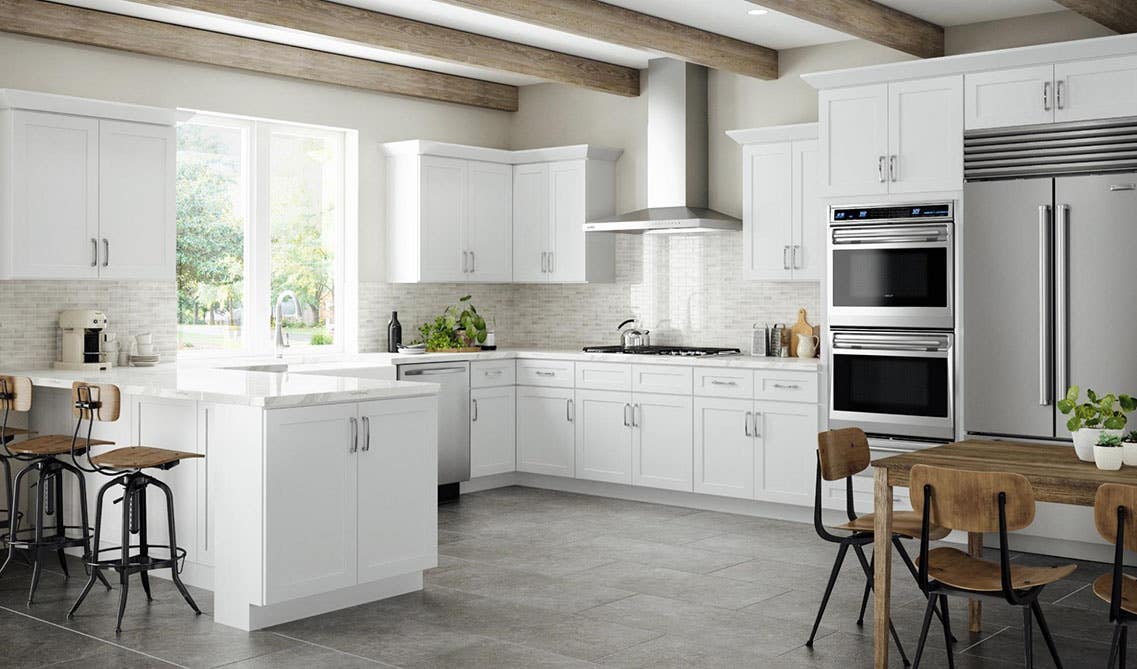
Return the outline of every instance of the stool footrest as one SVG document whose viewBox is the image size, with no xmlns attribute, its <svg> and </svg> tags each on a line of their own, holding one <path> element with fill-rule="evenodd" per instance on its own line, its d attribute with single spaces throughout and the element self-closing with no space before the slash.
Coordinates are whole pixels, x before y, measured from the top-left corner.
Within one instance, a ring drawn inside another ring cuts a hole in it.
<svg viewBox="0 0 1137 669">
<path fill-rule="evenodd" d="M 34 535 L 35 527 L 28 527 L 0 535 L 0 541 L 16 548 L 28 550 L 33 549 L 54 550 L 72 547 L 86 547 L 87 543 L 82 537 L 77 537 L 57 534 L 45 535 L 37 542 Z M 82 532 L 82 526 L 65 526 L 64 531 Z M 57 528 L 53 527 L 49 528 L 52 532 L 56 532 Z"/>
<path fill-rule="evenodd" d="M 178 547 L 172 556 L 168 555 L 170 548 L 165 544 L 146 544 L 147 552 L 158 551 L 164 555 L 149 555 L 133 554 L 128 556 L 127 562 L 124 566 L 121 556 L 122 546 L 117 546 L 93 550 L 86 563 L 90 567 L 100 569 L 112 569 L 120 572 L 124 571 L 129 574 L 144 571 L 159 569 L 172 568 L 181 573 L 187 553 L 186 549 Z M 143 546 L 139 544 L 131 544 L 127 550 L 140 552 Z M 118 554 L 113 558 L 100 558 L 100 554 Z"/>
</svg>

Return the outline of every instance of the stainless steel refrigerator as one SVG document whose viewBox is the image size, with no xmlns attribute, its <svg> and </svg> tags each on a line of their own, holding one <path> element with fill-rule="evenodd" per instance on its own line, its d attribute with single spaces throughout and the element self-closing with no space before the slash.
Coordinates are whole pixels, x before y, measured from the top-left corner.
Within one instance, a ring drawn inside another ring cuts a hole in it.
<svg viewBox="0 0 1137 669">
<path fill-rule="evenodd" d="M 1137 172 L 967 182 L 965 187 L 962 256 L 964 360 L 963 365 L 963 425 L 966 432 L 983 435 L 1069 439 L 1065 418 L 1054 406 L 1071 384 L 1104 392 L 1137 394 Z"/>
</svg>

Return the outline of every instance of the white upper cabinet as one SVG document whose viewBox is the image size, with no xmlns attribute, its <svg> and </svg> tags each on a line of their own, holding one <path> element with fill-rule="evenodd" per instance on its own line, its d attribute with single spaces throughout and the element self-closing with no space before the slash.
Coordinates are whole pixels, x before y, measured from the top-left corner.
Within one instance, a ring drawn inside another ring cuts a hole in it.
<svg viewBox="0 0 1137 669">
<path fill-rule="evenodd" d="M 963 119 L 960 110 L 963 97 L 962 76 L 954 76 L 827 90 L 820 92 L 821 194 L 829 196 L 858 196 L 960 189 L 962 182 L 962 143 Z"/>
<path fill-rule="evenodd" d="M 549 164 L 526 164 L 513 167 L 513 279 L 517 282 L 547 282 L 547 251 L 550 246 L 549 208 Z"/>
<path fill-rule="evenodd" d="M 509 165 L 481 162 L 469 162 L 466 242 L 465 247 L 468 252 L 468 280 L 479 282 L 510 282 L 512 278 L 512 171 Z"/>
<path fill-rule="evenodd" d="M 117 106 L 110 103 L 14 91 L 0 92 L 0 279 L 173 279 L 175 272 L 175 211 L 174 192 L 176 144 L 172 110 Z"/>
<path fill-rule="evenodd" d="M 419 258 L 418 280 L 429 282 L 460 282 L 466 279 L 467 258 L 464 253 L 464 238 L 466 214 L 467 161 L 423 155 L 419 160 Z M 410 252 L 410 249 L 391 247 L 393 253 Z M 401 220 L 389 222 L 394 225 L 402 225 L 409 222 Z"/>
<path fill-rule="evenodd" d="M 965 122 L 967 130 L 1132 116 L 1137 108 L 1137 56 L 1120 56 L 1108 58 L 1068 62 L 969 74 L 965 78 Z"/>
<path fill-rule="evenodd" d="M 824 222 L 818 191 L 818 147 L 815 124 L 785 127 L 783 134 L 776 128 L 730 132 L 732 137 L 743 144 L 743 229 L 744 277 L 753 280 L 819 280 L 824 259 Z M 787 137 L 781 141 L 769 141 L 780 136 Z"/>
</svg>

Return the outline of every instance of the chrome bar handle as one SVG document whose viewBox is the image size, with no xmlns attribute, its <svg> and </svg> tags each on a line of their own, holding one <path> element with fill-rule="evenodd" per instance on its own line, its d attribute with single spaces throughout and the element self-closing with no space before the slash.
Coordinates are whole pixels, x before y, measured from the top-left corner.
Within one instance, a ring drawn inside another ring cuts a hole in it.
<svg viewBox="0 0 1137 669">
<path fill-rule="evenodd" d="M 759 417 L 761 416 L 761 412 L 755 411 L 752 415 L 752 421 L 753 427 L 752 431 L 754 437 L 759 438 L 763 437 L 759 430 Z"/>
<path fill-rule="evenodd" d="M 749 437 L 753 436 L 751 432 L 751 420 L 752 412 L 747 411 L 745 415 L 744 420 L 744 428 L 745 436 Z"/>
<path fill-rule="evenodd" d="M 102 267 L 109 267 L 109 241 L 107 238 L 103 238 L 103 256 Z"/>
<path fill-rule="evenodd" d="M 884 164 L 885 160 L 885 156 L 881 155 L 878 159 L 878 179 L 880 183 L 885 183 Z"/>
<path fill-rule="evenodd" d="M 799 260 L 798 258 L 799 256 L 798 252 L 801 247 L 798 245 L 793 245 L 791 248 L 791 265 L 793 269 L 800 269 Z"/>
<path fill-rule="evenodd" d="M 1055 312 L 1055 353 L 1054 360 L 1056 397 L 1064 396 L 1068 387 L 1068 300 L 1069 278 L 1068 255 L 1069 223 L 1069 205 L 1059 204 L 1056 213 L 1054 260 L 1055 274 L 1054 286 L 1055 294 L 1054 300 Z"/>
<path fill-rule="evenodd" d="M 1050 370 L 1050 320 L 1049 315 L 1050 301 L 1050 229 L 1051 209 L 1050 205 L 1039 205 L 1038 211 L 1039 227 L 1039 246 L 1038 251 L 1039 259 L 1038 294 L 1039 319 L 1038 323 L 1039 333 L 1039 406 L 1049 406 L 1051 398 L 1050 389 L 1051 385 Z"/>
<path fill-rule="evenodd" d="M 889 155 L 889 173 L 890 181 L 895 182 L 897 181 L 896 169 L 897 157 L 895 154 Z"/>
<path fill-rule="evenodd" d="M 351 444 L 349 449 L 349 453 L 354 453 L 358 451 L 358 420 L 354 417 L 349 418 L 351 426 Z"/>
<path fill-rule="evenodd" d="M 546 257 L 546 252 L 541 252 L 541 272 L 546 274 L 547 270 Z"/>
<path fill-rule="evenodd" d="M 1046 80 L 1043 85 L 1043 95 L 1042 93 L 1043 109 L 1046 111 L 1051 111 L 1052 108 L 1050 102 L 1050 92 L 1051 82 Z"/>
<path fill-rule="evenodd" d="M 790 269 L 790 265 L 789 256 L 790 246 L 786 245 L 783 249 L 783 269 L 788 270 Z"/>
<path fill-rule="evenodd" d="M 640 404 L 634 404 L 632 408 L 632 427 L 640 427 L 640 421 L 639 417 L 641 412 Z"/>
<path fill-rule="evenodd" d="M 631 420 L 629 417 L 629 414 L 632 409 L 630 404 L 626 403 L 624 407 L 623 423 L 625 427 L 632 427 Z"/>
<path fill-rule="evenodd" d="M 555 257 L 555 252 L 549 251 L 549 273 L 555 273 L 556 262 Z"/>
<path fill-rule="evenodd" d="M 1056 93 L 1056 105 L 1057 109 L 1064 109 L 1064 99 L 1065 79 L 1058 79 L 1055 85 Z"/>
<path fill-rule="evenodd" d="M 94 268 L 98 266 L 98 239 L 94 238 L 90 239 L 92 246 L 92 260 L 90 266 Z"/>
<path fill-rule="evenodd" d="M 470 272 L 475 274 L 476 270 L 476 254 L 474 251 L 470 251 Z"/>
<path fill-rule="evenodd" d="M 575 413 L 574 400 L 570 398 L 566 400 L 566 422 L 574 422 Z"/>
<path fill-rule="evenodd" d="M 478 418 L 478 403 L 477 399 L 471 399 L 472 405 L 472 417 L 471 422 L 477 422 Z"/>
<path fill-rule="evenodd" d="M 370 420 L 368 416 L 364 416 L 362 419 L 364 430 L 364 443 L 362 451 L 366 452 L 370 450 Z"/>
</svg>

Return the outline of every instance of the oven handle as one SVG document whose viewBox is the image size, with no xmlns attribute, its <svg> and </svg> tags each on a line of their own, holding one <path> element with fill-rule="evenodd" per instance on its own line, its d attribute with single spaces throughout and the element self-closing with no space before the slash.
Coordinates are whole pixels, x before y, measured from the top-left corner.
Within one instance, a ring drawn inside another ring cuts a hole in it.
<svg viewBox="0 0 1137 669">
<path fill-rule="evenodd" d="M 832 234 L 833 244 L 892 243 L 898 244 L 913 243 L 947 242 L 950 236 L 949 232 L 945 226 L 938 226 L 930 229 L 912 229 L 908 230 L 892 228 L 876 229 L 833 229 Z"/>
<path fill-rule="evenodd" d="M 947 338 L 885 338 L 869 335 L 834 334 L 833 339 L 833 349 L 865 349 L 887 351 L 949 351 L 952 346 L 951 340 Z"/>
</svg>

